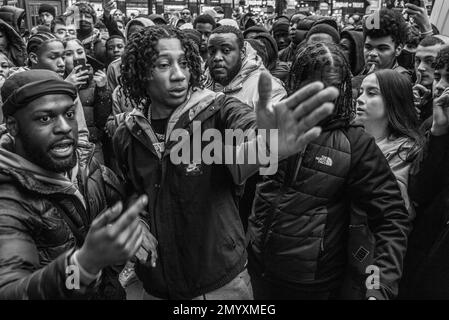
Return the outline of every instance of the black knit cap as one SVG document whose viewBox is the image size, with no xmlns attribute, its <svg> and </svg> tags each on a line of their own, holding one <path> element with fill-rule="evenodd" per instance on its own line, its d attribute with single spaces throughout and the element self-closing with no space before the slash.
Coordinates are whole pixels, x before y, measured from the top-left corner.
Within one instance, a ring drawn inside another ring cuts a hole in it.
<svg viewBox="0 0 449 320">
<path fill-rule="evenodd" d="M 54 71 L 36 69 L 22 72 L 18 72 L 14 74 L 6 80 L 1 90 L 1 96 L 4 103 L 2 107 L 4 116 L 10 116 L 14 114 L 19 110 L 28 106 L 34 100 L 43 96 L 53 94 L 64 94 L 75 100 L 77 96 L 77 90 L 74 85 L 64 80 Z"/>
<path fill-rule="evenodd" d="M 53 17 L 56 17 L 56 10 L 54 6 L 47 4 L 41 4 L 38 10 L 38 14 L 40 15 L 42 13 L 46 12 L 50 13 Z"/>
</svg>

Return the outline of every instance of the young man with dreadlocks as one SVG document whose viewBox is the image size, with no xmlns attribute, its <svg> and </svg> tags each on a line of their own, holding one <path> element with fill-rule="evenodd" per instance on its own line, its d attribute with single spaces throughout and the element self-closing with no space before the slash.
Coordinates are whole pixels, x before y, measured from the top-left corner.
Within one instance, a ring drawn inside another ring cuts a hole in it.
<svg viewBox="0 0 449 320">
<path fill-rule="evenodd" d="M 364 298 L 387 299 L 395 297 L 402 268 L 402 259 L 405 254 L 408 230 L 408 216 L 399 188 L 386 160 L 373 139 L 357 127 L 350 124 L 355 112 L 351 91 L 351 70 L 343 54 L 335 44 L 310 44 L 298 54 L 292 66 L 289 89 L 295 91 L 313 81 L 323 81 L 325 85 L 338 87 L 341 93 L 335 104 L 334 113 L 321 123 L 324 132 L 318 139 L 308 144 L 304 151 L 294 155 L 280 163 L 278 172 L 274 175 L 265 177 L 257 187 L 253 211 L 249 221 L 250 258 L 249 262 L 255 299 L 331 299 L 339 297 L 346 271 L 354 280 L 353 286 L 342 298 Z M 369 263 L 378 268 L 380 285 L 372 289 L 366 290 L 365 281 L 367 276 L 365 268 Z M 348 261 L 354 254 L 362 262 Z M 358 273 L 352 267 L 361 269 Z M 355 292 L 363 289 L 367 292 Z M 372 239 L 373 243 L 365 243 Z"/>
<path fill-rule="evenodd" d="M 158 241 L 158 262 L 154 265 L 136 263 L 136 272 L 147 292 L 160 298 L 183 299 L 252 299 L 252 292 L 246 267 L 247 261 L 245 236 L 239 216 L 236 190 L 247 178 L 260 168 L 261 162 L 254 164 L 223 164 L 219 159 L 209 164 L 201 160 L 193 160 L 209 146 L 210 141 L 203 141 L 195 148 L 192 136 L 203 136 L 208 128 L 217 130 L 222 138 L 226 129 L 278 129 L 279 138 L 269 146 L 273 151 L 277 141 L 279 157 L 284 157 L 302 150 L 303 146 L 319 135 L 319 130 L 310 128 L 330 114 L 337 95 L 336 88 L 324 89 L 322 83 L 313 83 L 279 103 L 272 103 L 270 74 L 263 74 L 259 81 L 259 102 L 255 110 L 234 98 L 202 88 L 200 84 L 201 64 L 197 48 L 181 31 L 169 26 L 156 26 L 144 29 L 130 38 L 123 57 L 122 78 L 125 94 L 138 104 L 145 99 L 148 103 L 143 113 L 136 109 L 129 113 L 114 135 L 114 148 L 119 164 L 130 184 L 128 191 L 147 194 L 149 198 L 148 215 L 144 218 Z M 260 137 L 228 146 L 240 153 L 248 149 L 251 144 L 257 144 L 260 153 L 266 151 L 266 144 Z M 184 132 L 181 147 L 196 151 L 178 164 L 170 159 L 180 151 L 176 132 Z M 217 157 L 224 152 L 223 146 L 220 142 Z"/>
</svg>

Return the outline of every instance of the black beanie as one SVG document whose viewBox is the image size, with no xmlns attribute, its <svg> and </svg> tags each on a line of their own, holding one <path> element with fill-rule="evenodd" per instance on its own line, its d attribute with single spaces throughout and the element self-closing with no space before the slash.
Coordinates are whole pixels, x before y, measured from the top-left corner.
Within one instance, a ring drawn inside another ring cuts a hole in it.
<svg viewBox="0 0 449 320">
<path fill-rule="evenodd" d="M 289 24 L 288 20 L 283 19 L 275 22 L 272 27 L 272 32 L 274 33 L 278 31 L 283 31 L 288 33 L 289 31 Z"/>
<path fill-rule="evenodd" d="M 268 31 L 262 26 L 253 26 L 248 28 L 243 32 L 244 39 L 245 37 L 246 39 L 247 34 L 252 32 L 259 33 L 267 33 Z"/>
<path fill-rule="evenodd" d="M 336 44 L 339 44 L 340 40 L 340 36 L 337 30 L 333 27 L 328 24 L 322 23 L 324 24 L 318 24 L 312 27 L 307 34 L 307 39 L 309 39 L 311 35 L 320 33 L 324 33 L 330 35 Z"/>
<path fill-rule="evenodd" d="M 55 7 L 51 6 L 53 5 L 45 4 L 41 4 L 38 11 L 39 16 L 40 14 L 46 12 L 50 13 L 53 17 L 56 17 L 56 12 Z"/>
</svg>

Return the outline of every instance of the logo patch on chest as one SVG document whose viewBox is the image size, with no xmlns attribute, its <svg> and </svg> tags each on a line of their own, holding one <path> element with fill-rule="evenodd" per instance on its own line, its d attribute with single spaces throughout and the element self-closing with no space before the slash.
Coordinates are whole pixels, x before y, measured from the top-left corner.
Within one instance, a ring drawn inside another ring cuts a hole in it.
<svg viewBox="0 0 449 320">
<path fill-rule="evenodd" d="M 319 157 L 317 157 L 315 158 L 318 163 L 326 166 L 331 167 L 333 166 L 333 160 L 329 157 L 323 155 Z"/>
</svg>

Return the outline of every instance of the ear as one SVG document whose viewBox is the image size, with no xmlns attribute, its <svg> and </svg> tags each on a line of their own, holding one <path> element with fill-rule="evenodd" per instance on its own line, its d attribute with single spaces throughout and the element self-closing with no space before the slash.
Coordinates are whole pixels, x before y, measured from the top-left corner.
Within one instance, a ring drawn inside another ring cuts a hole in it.
<svg viewBox="0 0 449 320">
<path fill-rule="evenodd" d="M 29 60 L 30 60 L 32 64 L 38 64 L 38 59 L 39 61 L 37 54 L 33 52 L 29 54 Z"/>
<path fill-rule="evenodd" d="M 242 61 L 245 59 L 246 55 L 246 47 L 244 44 L 241 50 L 241 56 L 240 56 Z"/>
<path fill-rule="evenodd" d="M 8 131 L 11 135 L 15 137 L 16 136 L 19 134 L 19 128 L 17 120 L 13 117 L 12 116 L 8 116 L 5 120 L 6 120 L 6 127 Z"/>
<path fill-rule="evenodd" d="M 395 56 L 398 57 L 401 53 L 403 49 L 403 45 L 398 45 L 395 50 Z"/>
</svg>

